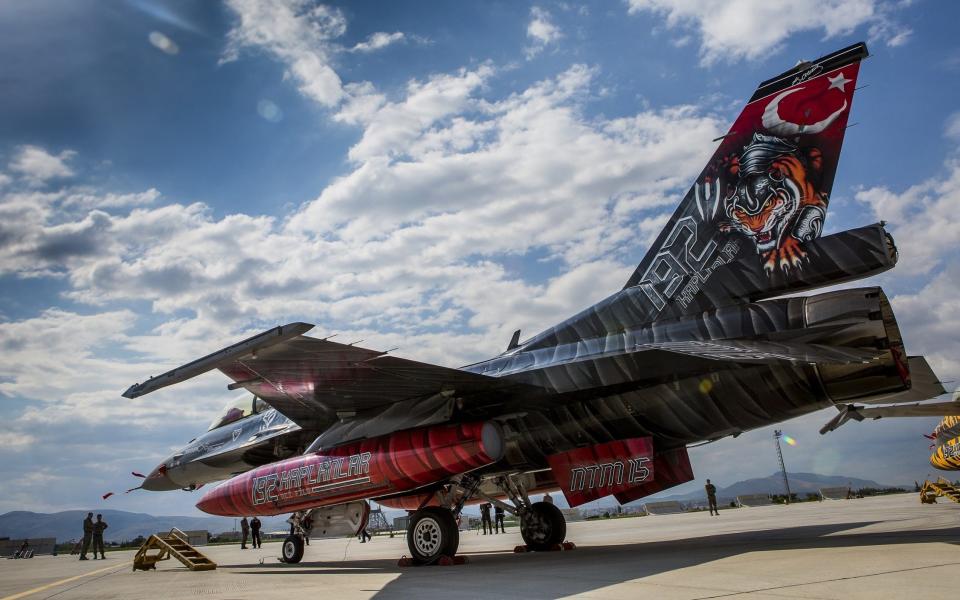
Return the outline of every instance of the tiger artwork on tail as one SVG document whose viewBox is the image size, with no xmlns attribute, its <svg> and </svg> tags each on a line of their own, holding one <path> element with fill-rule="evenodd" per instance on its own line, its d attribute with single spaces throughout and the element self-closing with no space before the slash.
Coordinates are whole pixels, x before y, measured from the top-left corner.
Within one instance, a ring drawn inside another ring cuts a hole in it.
<svg viewBox="0 0 960 600">
<path fill-rule="evenodd" d="M 723 162 L 727 180 L 736 182 L 727 185 L 720 231 L 737 231 L 752 239 L 764 262 L 764 269 L 771 274 L 777 268 L 785 272 L 800 267 L 806 255 L 800 244 L 820 236 L 822 230 L 828 201 L 827 194 L 820 191 L 817 184 L 822 160 L 820 151 L 815 147 L 801 148 L 791 141 L 780 137 L 756 133 L 739 155 L 728 156 Z"/>
</svg>

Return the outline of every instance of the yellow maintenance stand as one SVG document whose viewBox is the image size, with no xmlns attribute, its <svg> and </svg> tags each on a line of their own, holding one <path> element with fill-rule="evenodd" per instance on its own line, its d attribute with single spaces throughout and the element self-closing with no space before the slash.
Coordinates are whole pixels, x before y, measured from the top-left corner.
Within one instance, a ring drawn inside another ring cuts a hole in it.
<svg viewBox="0 0 960 600">
<path fill-rule="evenodd" d="M 133 570 L 147 570 L 156 568 L 156 563 L 163 560 L 168 560 L 171 556 L 175 558 L 192 571 L 216 570 L 216 564 L 188 543 L 188 537 L 177 528 L 173 528 L 167 535 L 151 535 L 134 556 Z M 158 550 L 157 554 L 150 554 L 149 550 Z"/>
<path fill-rule="evenodd" d="M 925 481 L 920 492 L 921 503 L 930 504 L 936 503 L 937 497 L 944 497 L 954 501 L 960 503 L 960 489 L 942 477 L 939 477 L 936 482 Z"/>
</svg>

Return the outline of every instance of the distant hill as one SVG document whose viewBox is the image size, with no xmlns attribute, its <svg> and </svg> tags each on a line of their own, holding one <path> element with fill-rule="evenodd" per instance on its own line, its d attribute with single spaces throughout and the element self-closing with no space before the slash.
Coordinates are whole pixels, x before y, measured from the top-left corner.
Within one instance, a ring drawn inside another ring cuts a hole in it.
<svg viewBox="0 0 960 600">
<path fill-rule="evenodd" d="M 149 514 L 112 510 L 104 510 L 100 511 L 108 525 L 105 535 L 105 541 L 121 541 L 134 539 L 139 535 L 147 536 L 162 531 L 167 531 L 174 527 L 184 530 L 205 530 L 215 533 L 234 530 L 236 519 L 222 517 L 154 516 Z M 54 537 L 59 541 L 82 538 L 82 522 L 88 512 L 83 510 L 74 510 L 49 514 L 24 511 L 14 511 L 0 515 L 0 537 L 20 538 L 29 537 Z M 273 531 L 289 529 L 284 517 L 262 517 L 264 531 Z"/>
<path fill-rule="evenodd" d="M 862 488 L 881 488 L 904 487 L 890 484 L 882 484 L 875 481 L 846 476 L 823 475 L 814 473 L 787 473 L 791 492 L 803 496 L 809 493 L 817 493 L 821 487 L 836 487 L 849 485 L 855 490 Z M 752 494 L 784 494 L 782 474 L 778 471 L 766 477 L 747 479 L 725 487 L 718 486 L 717 494 L 719 502 L 730 501 L 741 495 Z M 659 500 L 677 500 L 682 502 L 697 501 L 705 501 L 705 496 L 703 490 L 696 490 L 688 493 L 663 497 Z M 636 504 L 642 504 L 644 500 L 639 500 Z"/>
</svg>

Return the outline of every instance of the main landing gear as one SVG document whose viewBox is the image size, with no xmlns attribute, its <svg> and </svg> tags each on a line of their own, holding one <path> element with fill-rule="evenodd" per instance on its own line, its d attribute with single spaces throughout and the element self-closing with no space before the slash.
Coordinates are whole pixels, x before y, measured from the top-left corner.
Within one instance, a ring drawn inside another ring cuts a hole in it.
<svg viewBox="0 0 960 600">
<path fill-rule="evenodd" d="M 505 503 L 481 491 L 479 480 L 467 477 L 450 484 L 446 491 L 436 493 L 441 506 L 422 507 L 411 514 L 407 532 L 407 541 L 413 565 L 435 564 L 445 557 L 450 561 L 455 557 L 459 543 L 459 532 L 456 517 L 461 511 L 465 502 L 474 497 L 479 497 L 519 517 L 522 537 L 528 551 L 546 551 L 560 549 L 564 542 L 566 534 L 566 524 L 564 514 L 553 503 L 541 502 L 531 503 L 522 485 L 505 475 L 494 480 L 498 491 L 507 496 L 512 504 Z"/>
<path fill-rule="evenodd" d="M 431 564 L 443 557 L 452 557 L 456 554 L 459 543 L 459 532 L 457 522 L 452 511 L 446 508 L 438 507 L 425 507 L 414 512 L 409 521 L 407 533 L 407 542 L 414 564 Z"/>
<path fill-rule="evenodd" d="M 541 502 L 532 503 L 521 517 L 521 535 L 529 550 L 536 551 L 549 551 L 562 544 L 566 535 L 566 526 L 564 514 L 553 503 Z"/>
</svg>

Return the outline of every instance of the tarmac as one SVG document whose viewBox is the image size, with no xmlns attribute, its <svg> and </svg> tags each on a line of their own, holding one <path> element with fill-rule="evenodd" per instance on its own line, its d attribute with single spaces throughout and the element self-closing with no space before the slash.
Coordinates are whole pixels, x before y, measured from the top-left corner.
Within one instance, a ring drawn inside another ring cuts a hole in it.
<svg viewBox="0 0 960 600">
<path fill-rule="evenodd" d="M 917 494 L 724 510 L 715 518 L 705 512 L 569 523 L 567 539 L 578 545 L 574 551 L 515 554 L 512 549 L 522 542 L 516 527 L 496 536 L 461 531 L 460 553 L 469 559 L 465 565 L 398 568 L 398 559 L 408 552 L 403 538 L 376 537 L 365 545 L 354 539 L 312 540 L 300 565 L 279 563 L 280 544 L 270 542 L 258 550 L 227 546 L 200 547 L 219 567 L 213 572 L 190 572 L 174 560 L 162 562 L 154 572 L 132 572 L 133 551 L 107 553 L 107 560 L 80 562 L 76 556 L 43 556 L 28 560 L 0 560 L 0 600 L 52 598 L 171 598 L 202 597 L 211 599 L 315 597 L 342 598 L 580 598 L 735 599 L 786 598 L 822 599 L 954 597 L 960 589 L 960 504 L 921 505 Z"/>
</svg>

